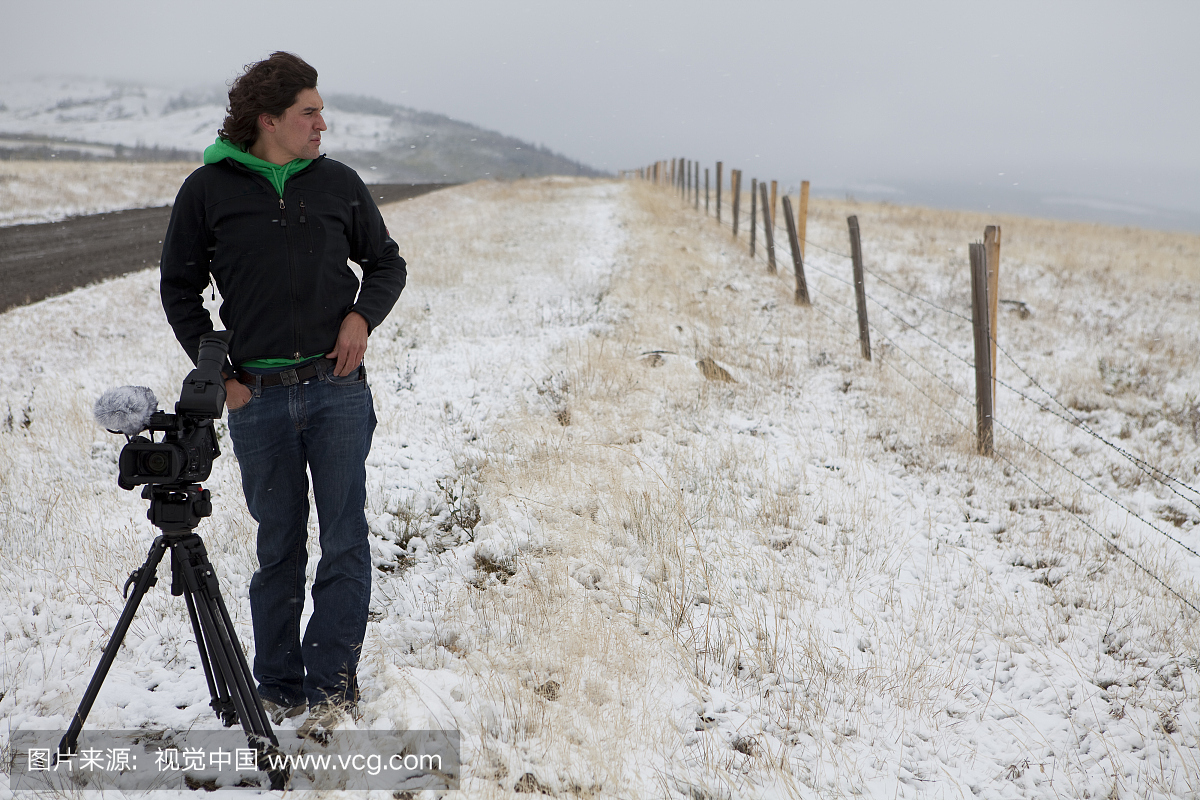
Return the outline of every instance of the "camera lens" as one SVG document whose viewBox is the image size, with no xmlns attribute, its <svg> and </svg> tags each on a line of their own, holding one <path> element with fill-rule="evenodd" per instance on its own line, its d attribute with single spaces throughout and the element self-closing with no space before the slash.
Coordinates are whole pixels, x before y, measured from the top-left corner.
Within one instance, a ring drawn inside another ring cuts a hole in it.
<svg viewBox="0 0 1200 800">
<path fill-rule="evenodd" d="M 170 460 L 165 452 L 157 451 L 146 455 L 144 462 L 144 472 L 153 475 L 163 475 L 168 472 Z"/>
</svg>

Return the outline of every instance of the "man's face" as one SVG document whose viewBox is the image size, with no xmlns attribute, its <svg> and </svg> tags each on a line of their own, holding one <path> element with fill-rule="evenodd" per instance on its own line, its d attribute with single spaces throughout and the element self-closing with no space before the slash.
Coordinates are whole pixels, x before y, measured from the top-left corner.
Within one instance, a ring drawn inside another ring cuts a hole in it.
<svg viewBox="0 0 1200 800">
<path fill-rule="evenodd" d="M 279 117 L 270 117 L 274 130 L 264 126 L 263 132 L 271 137 L 278 151 L 292 159 L 316 159 L 319 155 L 321 140 L 321 132 L 327 129 L 322 116 L 323 102 L 317 89 L 303 89 L 297 96 L 295 103 Z"/>
</svg>

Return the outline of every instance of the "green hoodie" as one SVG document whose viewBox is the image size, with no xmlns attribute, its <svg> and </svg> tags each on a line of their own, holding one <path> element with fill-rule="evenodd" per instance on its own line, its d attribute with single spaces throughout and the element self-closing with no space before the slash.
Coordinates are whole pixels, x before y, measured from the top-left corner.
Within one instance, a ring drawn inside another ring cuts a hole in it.
<svg viewBox="0 0 1200 800">
<path fill-rule="evenodd" d="M 203 155 L 203 163 L 207 165 L 215 163 L 230 157 L 268 179 L 282 198 L 286 180 L 309 165 L 313 161 L 304 159 L 295 159 L 284 165 L 278 165 L 259 158 L 249 153 L 240 146 L 218 136 L 215 143 L 206 148 Z"/>
<path fill-rule="evenodd" d="M 227 158 L 231 158 L 268 179 L 281 198 L 287 179 L 309 165 L 313 161 L 304 159 L 295 159 L 284 165 L 277 165 L 259 158 L 245 151 L 242 147 L 222 138 L 218 137 L 215 143 L 206 148 L 203 155 L 203 163 L 207 165 L 219 162 Z M 290 366 L 324 356 L 322 355 L 299 360 L 289 359 L 258 359 L 247 362 L 241 366 L 256 368 L 272 368 Z"/>
</svg>

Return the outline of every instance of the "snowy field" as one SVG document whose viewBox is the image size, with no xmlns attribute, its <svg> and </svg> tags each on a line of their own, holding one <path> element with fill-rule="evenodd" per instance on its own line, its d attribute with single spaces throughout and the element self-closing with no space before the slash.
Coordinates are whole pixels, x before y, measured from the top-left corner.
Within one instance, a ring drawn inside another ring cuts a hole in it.
<svg viewBox="0 0 1200 800">
<path fill-rule="evenodd" d="M 368 466 L 371 541 L 378 569 L 362 666 L 362 729 L 456 728 L 463 733 L 464 796 L 508 796 L 520 790 L 579 797 L 1192 797 L 1200 793 L 1200 613 L 1200 496 L 1200 326 L 1200 237 L 1006 218 L 1003 224 L 1001 299 L 1000 344 L 1024 369 L 1000 356 L 1000 388 L 995 417 L 1027 441 L 998 428 L 995 460 L 974 455 L 971 368 L 970 312 L 966 249 L 991 218 L 882 205 L 816 202 L 808 225 L 811 309 L 793 306 L 791 283 L 748 257 L 745 244 L 664 190 L 638 183 L 552 179 L 461 186 L 383 208 L 410 268 L 410 284 L 389 320 L 372 335 L 367 358 L 380 423 Z M 17 727 L 65 728 L 122 606 L 119 589 L 154 539 L 143 501 L 115 487 L 119 440 L 91 422 L 91 402 L 109 385 L 146 384 L 168 406 L 190 366 L 163 319 L 153 272 L 141 272 L 0 315 L 0 549 L 6 560 L 0 579 L 0 746 Z M 148 595 L 88 722 L 98 728 L 213 724 L 185 610 L 162 581 Z M 245 512 L 231 444 L 210 478 L 216 512 L 201 527 L 244 644 L 251 641 L 246 589 L 253 570 L 253 523 Z M 871 304 L 875 361 L 861 360 L 844 259 L 847 213 L 860 216 L 867 268 L 910 295 L 867 277 L 867 290 L 905 321 Z M 1088 430 L 1183 482 L 1157 483 Z"/>
<path fill-rule="evenodd" d="M 114 163 L 46 160 L 42 161 L 0 161 L 0 226 L 58 221 L 67 217 L 136 208 L 172 205 L 181 183 L 199 164 L 189 162 L 181 163 L 172 162 Z"/>
</svg>

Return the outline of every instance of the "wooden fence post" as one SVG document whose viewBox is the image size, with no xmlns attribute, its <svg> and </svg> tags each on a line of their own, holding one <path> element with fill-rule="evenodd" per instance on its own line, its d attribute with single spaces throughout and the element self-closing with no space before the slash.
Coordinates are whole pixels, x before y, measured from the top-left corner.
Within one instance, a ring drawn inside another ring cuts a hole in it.
<svg viewBox="0 0 1200 800">
<path fill-rule="evenodd" d="M 769 214 L 764 212 L 764 216 L 765 224 L 770 224 L 773 228 L 776 217 L 777 199 L 777 181 L 772 179 L 771 184 L 770 201 Z"/>
<path fill-rule="evenodd" d="M 693 162 L 694 173 L 694 190 L 693 194 L 694 200 L 694 210 L 699 211 L 699 166 L 698 162 Z"/>
<path fill-rule="evenodd" d="M 775 275 L 777 272 L 773 234 L 773 229 L 768 225 L 764 225 L 765 239 L 767 247 L 768 257 L 768 272 Z M 764 182 L 757 185 L 760 191 L 764 214 L 764 223 L 768 222 L 767 217 L 767 184 Z"/>
<path fill-rule="evenodd" d="M 691 160 L 685 160 L 685 183 L 684 196 L 685 202 L 690 199 L 692 190 L 691 171 Z"/>
<path fill-rule="evenodd" d="M 1001 230 L 999 225 L 990 225 L 985 228 L 984 241 L 988 275 L 989 325 L 990 349 L 991 389 L 992 404 L 994 412 L 996 392 L 997 343 L 998 335 L 998 289 Z"/>
<path fill-rule="evenodd" d="M 786 223 L 793 260 L 796 283 L 794 300 L 796 304 L 809 305 L 810 303 L 803 266 L 803 257 L 794 216 L 789 197 L 785 194 L 782 201 L 785 214 Z"/>
<path fill-rule="evenodd" d="M 871 352 L 864 280 L 864 271 L 862 257 L 859 224 L 856 216 L 849 216 L 848 222 L 853 268 L 853 272 L 862 357 L 871 361 Z"/>
<path fill-rule="evenodd" d="M 757 179 L 752 177 L 751 201 L 752 201 L 750 234 L 749 241 L 749 245 L 750 255 L 752 259 L 755 255 L 756 219 L 756 211 L 757 205 L 755 197 L 757 189 Z"/>
<path fill-rule="evenodd" d="M 804 180 L 801 185 L 797 224 L 802 257 L 805 253 L 806 241 L 806 228 L 808 208 L 810 181 Z"/>
<path fill-rule="evenodd" d="M 718 161 L 716 165 L 716 219 L 720 224 L 721 218 L 721 208 L 722 204 L 721 200 L 723 177 L 723 163 Z"/>
<path fill-rule="evenodd" d="M 741 169 L 731 170 L 732 216 L 732 233 L 735 238 L 738 236 L 740 199 L 741 189 Z"/>
<path fill-rule="evenodd" d="M 705 205 L 706 217 L 710 212 L 710 172 L 709 168 L 705 168 Z"/>
<path fill-rule="evenodd" d="M 993 410 L 991 389 L 990 336 L 988 329 L 988 313 L 986 249 L 982 243 L 970 243 L 970 253 L 972 296 L 972 314 L 974 334 L 976 389 L 977 445 L 980 455 L 993 455 Z"/>
</svg>

